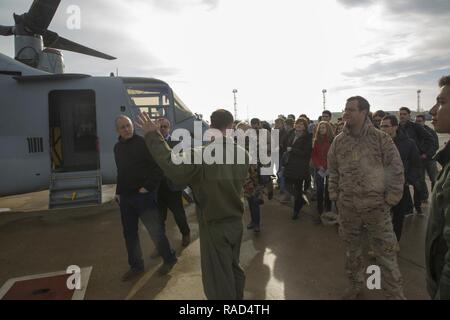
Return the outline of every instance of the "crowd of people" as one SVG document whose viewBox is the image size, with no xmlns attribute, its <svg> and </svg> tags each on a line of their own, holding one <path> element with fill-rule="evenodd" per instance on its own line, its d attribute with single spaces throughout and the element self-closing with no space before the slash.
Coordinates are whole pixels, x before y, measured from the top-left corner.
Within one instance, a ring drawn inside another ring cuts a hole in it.
<svg viewBox="0 0 450 320">
<path fill-rule="evenodd" d="M 280 165 L 276 172 L 276 182 L 281 194 L 285 194 L 284 202 L 290 202 L 292 196 L 294 200 L 293 220 L 298 219 L 301 209 L 306 202 L 316 201 L 318 216 L 314 217 L 317 225 L 322 223 L 321 217 L 323 213 L 332 213 L 332 203 L 329 197 L 329 174 L 327 166 L 327 156 L 332 143 L 335 137 L 342 133 L 345 122 L 341 116 L 333 123 L 331 111 L 325 110 L 316 122 L 311 120 L 304 114 L 296 118 L 292 114 L 287 116 L 281 115 L 274 121 L 272 127 L 267 121 L 261 121 L 257 118 L 252 119 L 249 125 L 246 121 L 235 121 L 234 128 L 246 131 L 251 128 L 256 130 L 265 129 L 269 131 L 273 129 L 279 130 L 279 145 Z M 367 117 L 373 127 L 387 133 L 394 141 L 403 162 L 406 180 L 403 192 L 404 196 L 399 204 L 393 208 L 394 216 L 394 227 L 399 241 L 404 217 L 413 213 L 423 215 L 422 205 L 427 202 L 430 194 L 425 179 L 427 173 L 433 189 L 437 175 L 437 164 L 433 158 L 439 147 L 439 140 L 435 131 L 425 124 L 427 115 L 417 114 L 413 122 L 411 118 L 411 111 L 406 107 L 401 107 L 398 112 L 399 116 L 379 110 L 374 113 L 368 112 Z M 260 233 L 259 204 L 264 204 L 263 197 L 264 191 L 267 185 L 273 186 L 268 176 L 258 174 L 259 165 L 251 167 L 246 190 L 252 190 L 246 197 L 249 202 L 251 217 L 257 217 L 249 224 L 249 228 Z M 267 193 L 268 200 L 273 197 L 273 189 Z M 409 186 L 413 186 L 414 194 L 412 199 Z"/>
<path fill-rule="evenodd" d="M 404 299 L 402 276 L 399 269 L 397 258 L 404 217 L 410 214 L 423 214 L 423 203 L 428 202 L 430 192 L 425 181 L 425 174 L 429 176 L 433 193 L 429 205 L 429 219 L 426 246 L 428 292 L 433 299 L 450 299 L 450 179 L 450 144 L 438 153 L 439 142 L 436 132 L 425 124 L 426 115 L 420 114 L 412 122 L 410 109 L 401 107 L 396 115 L 381 110 L 371 113 L 369 101 L 360 96 L 348 98 L 342 116 L 333 122 L 331 111 L 324 111 L 318 121 L 312 121 L 305 115 L 278 116 L 273 125 L 255 118 L 248 123 L 234 120 L 232 114 L 222 108 L 211 115 L 211 127 L 221 132 L 224 139 L 210 142 L 218 148 L 245 149 L 236 143 L 236 136 L 228 136 L 230 129 L 251 130 L 279 130 L 279 165 L 274 176 L 262 173 L 259 158 L 256 163 L 196 164 L 187 163 L 175 164 L 171 160 L 170 123 L 163 119 L 155 122 L 146 114 L 140 115 L 137 124 L 144 132 L 145 138 L 135 135 L 132 120 L 121 115 L 116 123 L 120 138 L 115 149 L 118 177 L 117 200 L 120 204 L 125 239 L 129 257 L 130 271 L 124 275 L 124 281 L 144 271 L 137 229 L 138 218 L 143 221 L 164 261 L 160 274 L 166 274 L 177 261 L 165 235 L 164 224 L 168 208 L 172 209 L 183 237 L 183 245 L 189 245 L 189 230 L 182 207 L 173 205 L 174 199 L 181 198 L 180 190 L 188 184 L 193 191 L 199 224 L 202 276 L 205 293 L 208 299 L 243 299 L 245 276 L 239 264 L 240 245 L 242 240 L 244 207 L 241 196 L 245 197 L 250 213 L 250 224 L 246 227 L 257 233 L 261 232 L 261 205 L 273 198 L 275 177 L 279 189 L 293 205 L 292 219 L 297 220 L 305 204 L 316 200 L 317 211 L 316 224 L 322 224 L 321 216 L 334 211 L 338 221 L 340 234 L 346 246 L 346 271 L 351 285 L 343 297 L 352 299 L 360 295 L 364 287 L 363 234 L 367 234 L 371 251 L 382 272 L 382 286 L 387 298 Z M 436 104 L 430 111 L 436 131 L 440 133 L 450 133 L 450 76 L 441 79 L 439 83 L 441 90 Z M 188 159 L 201 150 L 194 148 L 182 155 Z M 158 195 L 161 182 L 165 195 Z M 437 162 L 443 169 L 438 173 Z M 414 193 L 411 198 L 410 185 Z"/>
</svg>

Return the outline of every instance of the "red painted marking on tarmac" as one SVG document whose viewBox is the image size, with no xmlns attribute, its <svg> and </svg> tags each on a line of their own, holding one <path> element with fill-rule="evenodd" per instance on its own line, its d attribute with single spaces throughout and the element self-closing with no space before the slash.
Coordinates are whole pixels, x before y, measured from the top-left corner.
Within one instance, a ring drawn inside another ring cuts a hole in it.
<svg viewBox="0 0 450 320">
<path fill-rule="evenodd" d="M 5 295 L 2 300 L 71 300 L 75 291 L 67 288 L 66 282 L 70 275 L 71 274 L 66 274 L 62 275 L 52 276 L 42 278 L 27 280 L 20 280 L 14 283 Z"/>
</svg>

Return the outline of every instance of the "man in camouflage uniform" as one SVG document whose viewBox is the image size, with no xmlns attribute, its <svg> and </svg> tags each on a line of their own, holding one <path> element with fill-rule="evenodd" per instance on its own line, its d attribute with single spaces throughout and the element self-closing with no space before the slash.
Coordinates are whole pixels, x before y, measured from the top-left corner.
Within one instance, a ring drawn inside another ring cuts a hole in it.
<svg viewBox="0 0 450 320">
<path fill-rule="evenodd" d="M 390 212 L 390 208 L 398 203 L 402 197 L 404 181 L 403 165 L 398 150 L 390 137 L 373 126 L 368 117 L 370 106 L 366 99 L 358 96 L 348 99 L 344 113 L 345 126 L 343 133 L 336 137 L 331 147 L 328 155 L 329 181 L 329 190 L 330 200 L 337 202 L 340 226 L 340 233 L 346 246 L 346 269 L 351 285 L 343 298 L 350 299 L 355 299 L 361 294 L 364 284 L 364 269 L 362 249 L 362 239 L 363 227 L 367 229 L 370 244 L 375 254 L 377 263 L 381 270 L 381 286 L 388 298 L 397 299 L 405 299 L 402 286 L 402 277 L 398 268 L 397 255 L 397 241 L 393 229 Z"/>
</svg>

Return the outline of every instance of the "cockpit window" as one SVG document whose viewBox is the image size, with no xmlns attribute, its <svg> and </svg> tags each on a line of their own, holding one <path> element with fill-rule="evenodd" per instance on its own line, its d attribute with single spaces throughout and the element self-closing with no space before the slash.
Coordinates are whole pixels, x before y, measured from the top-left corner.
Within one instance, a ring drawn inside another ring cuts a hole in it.
<svg viewBox="0 0 450 320">
<path fill-rule="evenodd" d="M 176 122 L 178 123 L 190 118 L 192 118 L 194 115 L 190 110 L 181 100 L 178 96 L 174 93 L 175 119 Z"/>
<path fill-rule="evenodd" d="M 168 88 L 160 87 L 153 87 L 148 85 L 142 84 L 128 84 L 127 87 L 127 92 L 135 106 L 139 108 L 141 112 L 148 112 L 151 117 L 155 119 L 158 118 L 166 116 L 166 108 L 170 106 L 170 97 Z"/>
</svg>

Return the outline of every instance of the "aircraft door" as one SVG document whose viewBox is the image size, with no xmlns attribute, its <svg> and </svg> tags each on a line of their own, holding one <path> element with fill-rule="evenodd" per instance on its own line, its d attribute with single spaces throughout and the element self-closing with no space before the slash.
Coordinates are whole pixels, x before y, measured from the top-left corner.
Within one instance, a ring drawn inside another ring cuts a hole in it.
<svg viewBox="0 0 450 320">
<path fill-rule="evenodd" d="M 95 92 L 91 90 L 59 90 L 51 92 L 49 97 L 50 133 L 50 137 L 52 168 L 52 172 L 67 172 L 97 170 L 99 169 L 99 158 L 97 134 Z"/>
</svg>

